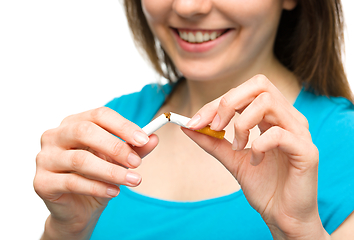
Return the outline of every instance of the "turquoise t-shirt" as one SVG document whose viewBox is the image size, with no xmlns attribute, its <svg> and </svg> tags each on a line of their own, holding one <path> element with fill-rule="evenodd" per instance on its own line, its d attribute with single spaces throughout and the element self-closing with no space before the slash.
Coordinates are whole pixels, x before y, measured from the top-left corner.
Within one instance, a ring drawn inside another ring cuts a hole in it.
<svg viewBox="0 0 354 240">
<path fill-rule="evenodd" d="M 131 190 L 125 186 L 121 186 L 121 193 L 115 198 L 111 200 L 101 216 L 92 235 L 91 239 L 145 239 L 149 240 L 164 239 L 185 239 L 224 239 L 272 239 L 270 231 L 258 213 L 250 206 L 241 190 L 226 196 L 197 202 L 176 202 L 157 199 L 142 195 Z M 354 107 L 348 100 L 341 98 L 317 96 L 302 89 L 294 105 L 308 119 L 313 141 L 319 150 L 320 154 L 318 185 L 318 203 L 320 216 L 325 229 L 330 234 L 347 218 L 354 209 Z M 167 85 L 162 87 L 155 84 L 146 86 L 139 92 L 117 98 L 106 105 L 115 110 L 125 117 L 142 127 L 151 121 L 171 91 L 171 87 Z"/>
</svg>

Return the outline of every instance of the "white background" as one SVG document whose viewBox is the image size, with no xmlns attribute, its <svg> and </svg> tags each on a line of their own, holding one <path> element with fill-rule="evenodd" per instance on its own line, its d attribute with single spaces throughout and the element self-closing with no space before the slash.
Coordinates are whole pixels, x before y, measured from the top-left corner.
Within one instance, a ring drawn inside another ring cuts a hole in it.
<svg viewBox="0 0 354 240">
<path fill-rule="evenodd" d="M 37 0 L 0 0 L 0 104 L 1 108 L 0 127 L 1 152 L 0 197 L 1 208 L 0 213 L 2 221 L 0 235 L 0 239 L 38 239 L 41 235 L 48 212 L 43 202 L 34 192 L 32 183 L 35 172 L 35 158 L 40 149 L 40 136 L 47 129 L 56 127 L 65 116 L 101 106 L 119 95 L 139 90 L 147 83 L 157 81 L 157 76 L 139 54 L 135 48 L 128 30 L 121 4 L 118 0 L 95 1 L 89 0 L 63 0 L 59 1 Z M 343 0 L 344 10 L 347 23 L 346 40 L 346 68 L 351 85 L 354 90 L 354 35 L 353 0 Z"/>
</svg>

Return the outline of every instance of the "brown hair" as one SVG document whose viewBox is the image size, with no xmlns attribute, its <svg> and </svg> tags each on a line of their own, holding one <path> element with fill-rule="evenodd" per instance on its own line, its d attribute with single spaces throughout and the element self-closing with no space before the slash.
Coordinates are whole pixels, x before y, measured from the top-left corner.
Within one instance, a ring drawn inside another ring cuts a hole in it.
<svg viewBox="0 0 354 240">
<path fill-rule="evenodd" d="M 296 75 L 298 80 L 305 88 L 314 92 L 314 93 L 329 96 L 341 96 L 346 98 L 352 100 L 352 93 L 348 82 L 346 76 L 342 62 L 342 52 L 344 52 L 344 38 L 343 33 L 344 25 L 341 0 L 299 0 L 298 4 L 295 9 L 288 11 L 284 10 L 281 17 L 277 34 L 274 46 L 274 52 L 279 61 Z M 143 12 L 140 0 L 124 0 L 124 6 L 129 25 L 138 48 L 142 49 L 152 64 L 155 70 L 160 74 L 171 81 L 181 76 L 171 60 L 162 48 L 155 40 L 154 36 L 149 27 Z"/>
</svg>

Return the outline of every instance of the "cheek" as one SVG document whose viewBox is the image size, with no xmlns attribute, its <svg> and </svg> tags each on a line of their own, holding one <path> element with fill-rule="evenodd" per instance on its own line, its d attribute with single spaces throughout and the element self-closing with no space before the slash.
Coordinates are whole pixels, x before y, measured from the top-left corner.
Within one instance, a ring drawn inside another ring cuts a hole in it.
<svg viewBox="0 0 354 240">
<path fill-rule="evenodd" d="M 227 0 L 225 1 L 216 1 L 216 3 L 220 9 L 225 10 L 221 13 L 225 16 L 231 21 L 237 23 L 242 27 L 249 27 L 256 26 L 260 24 L 265 24 L 274 20 L 278 18 L 282 10 L 282 0 Z"/>
<path fill-rule="evenodd" d="M 169 15 L 173 0 L 142 0 L 141 2 L 143 11 L 146 18 L 149 23 L 162 22 Z"/>
</svg>

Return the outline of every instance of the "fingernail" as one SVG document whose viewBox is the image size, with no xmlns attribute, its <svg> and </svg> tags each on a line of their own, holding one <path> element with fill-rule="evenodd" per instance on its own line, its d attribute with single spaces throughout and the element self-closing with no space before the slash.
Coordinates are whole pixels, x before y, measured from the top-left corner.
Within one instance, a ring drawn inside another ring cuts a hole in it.
<svg viewBox="0 0 354 240">
<path fill-rule="evenodd" d="M 195 126 L 199 123 L 201 118 L 199 114 L 197 115 L 196 115 L 185 125 L 189 128 L 193 127 Z"/>
<path fill-rule="evenodd" d="M 107 193 L 106 191 L 107 195 L 108 195 L 112 197 L 114 197 L 118 196 L 119 192 L 119 189 L 110 187 L 108 188 L 107 189 Z"/>
<path fill-rule="evenodd" d="M 253 154 L 251 154 L 250 160 L 250 164 L 253 166 L 257 166 L 257 163 Z"/>
<path fill-rule="evenodd" d="M 238 142 L 236 138 L 234 138 L 232 145 L 232 150 L 237 150 L 238 148 Z"/>
<path fill-rule="evenodd" d="M 130 172 L 128 173 L 127 173 L 126 177 L 126 181 L 131 184 L 135 186 L 135 185 L 139 184 L 141 180 L 141 176 L 135 173 Z"/>
<path fill-rule="evenodd" d="M 214 119 L 210 127 L 210 129 L 215 130 L 217 130 L 215 129 L 219 126 L 220 122 L 220 116 L 217 114 L 214 118 Z"/>
<path fill-rule="evenodd" d="M 145 145 L 149 140 L 149 138 L 146 134 L 139 131 L 135 131 L 133 135 L 134 140 L 139 144 L 141 145 Z"/>
<path fill-rule="evenodd" d="M 137 154 L 132 153 L 131 152 L 128 156 L 127 160 L 130 165 L 134 167 L 138 167 L 141 163 L 141 158 L 136 155 Z"/>
</svg>

